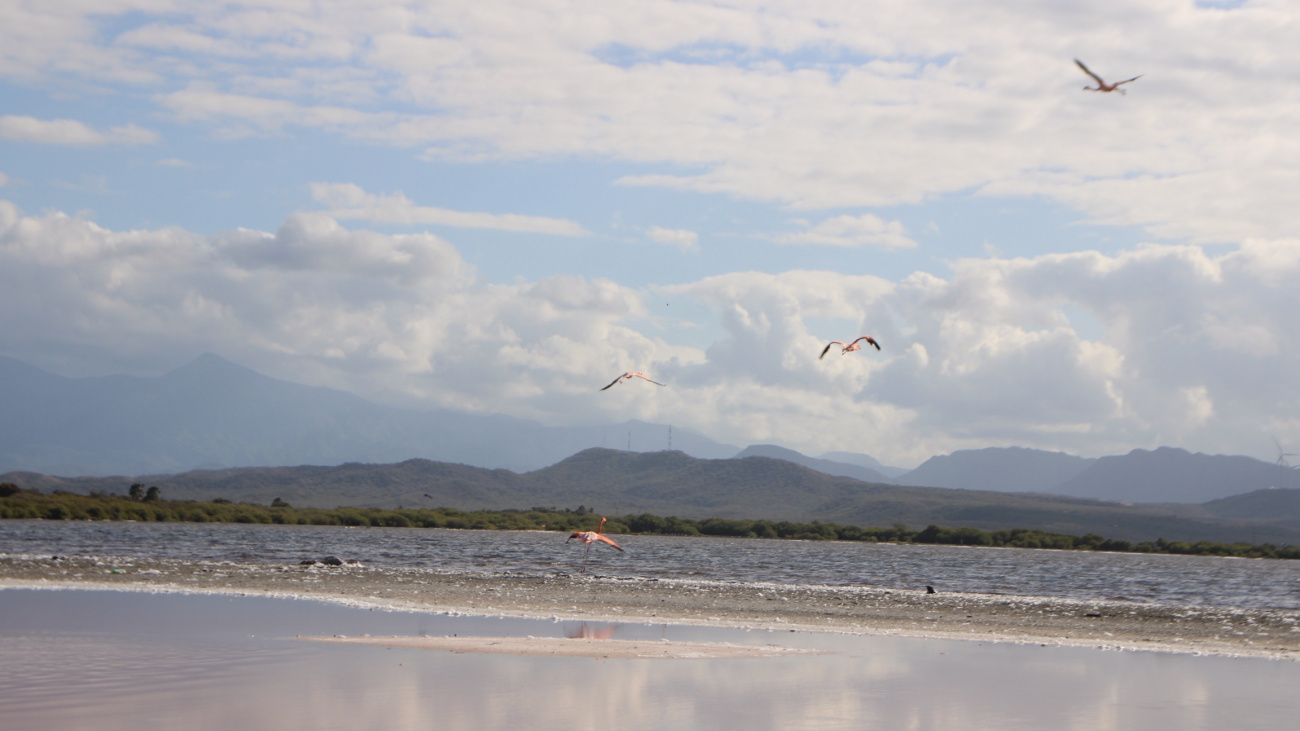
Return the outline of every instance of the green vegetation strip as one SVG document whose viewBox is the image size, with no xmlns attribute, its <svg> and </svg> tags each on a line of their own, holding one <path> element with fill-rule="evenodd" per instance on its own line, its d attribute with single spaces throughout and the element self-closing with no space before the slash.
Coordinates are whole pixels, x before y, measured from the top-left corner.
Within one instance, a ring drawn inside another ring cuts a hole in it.
<svg viewBox="0 0 1300 731">
<path fill-rule="evenodd" d="M 465 511 L 448 508 L 295 508 L 277 498 L 270 506 L 215 500 L 208 502 L 162 500 L 156 487 L 147 491 L 135 484 L 128 496 L 97 493 L 86 495 L 63 492 L 46 493 L 21 489 L 11 483 L 0 483 L 0 519 L 91 520 L 130 520 L 146 522 L 196 522 L 439 528 L 487 530 L 544 530 L 567 532 L 592 529 L 595 525 L 591 509 L 532 508 L 527 510 Z M 810 540 L 829 540 L 1125 552 L 1300 559 L 1300 547 L 1264 544 L 1170 541 L 1161 540 L 1138 542 L 1108 539 L 1095 534 L 1077 536 L 1023 528 L 987 531 L 974 528 L 931 526 L 917 532 L 899 523 L 887 528 L 870 528 L 832 523 L 710 518 L 691 519 L 642 514 L 608 518 L 603 531 L 612 534 L 648 534 Z"/>
</svg>

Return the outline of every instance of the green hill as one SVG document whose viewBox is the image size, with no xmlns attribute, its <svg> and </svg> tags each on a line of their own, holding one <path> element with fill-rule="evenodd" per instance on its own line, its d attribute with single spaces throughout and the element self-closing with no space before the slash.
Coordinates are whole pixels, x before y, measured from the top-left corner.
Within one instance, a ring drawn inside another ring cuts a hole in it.
<svg viewBox="0 0 1300 731">
<path fill-rule="evenodd" d="M 584 506 L 609 515 L 646 513 L 687 518 L 731 518 L 831 522 L 869 527 L 903 524 L 917 529 L 931 524 L 987 530 L 1029 528 L 1076 535 L 1091 533 L 1128 541 L 1248 541 L 1300 545 L 1300 520 L 1217 516 L 1203 506 L 1127 504 L 1055 496 L 877 484 L 823 474 L 789 462 L 762 457 L 720 460 L 697 459 L 679 452 L 640 453 L 590 448 L 549 467 L 524 474 L 414 459 L 399 463 L 231 469 L 139 478 L 59 478 L 29 473 L 8 473 L 0 479 L 30 489 L 124 494 L 134 481 L 157 487 L 170 500 L 224 500 L 269 504 L 275 497 L 299 507 L 449 507 L 464 510 Z"/>
</svg>

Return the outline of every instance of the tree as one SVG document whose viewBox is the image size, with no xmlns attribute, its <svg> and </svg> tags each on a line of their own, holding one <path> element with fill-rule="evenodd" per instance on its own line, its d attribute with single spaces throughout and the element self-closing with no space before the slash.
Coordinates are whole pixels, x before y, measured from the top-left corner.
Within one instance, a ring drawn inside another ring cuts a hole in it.
<svg viewBox="0 0 1300 731">
<path fill-rule="evenodd" d="M 271 504 L 271 508 L 286 508 L 290 507 L 290 504 L 279 497 L 275 497 Z"/>
<path fill-rule="evenodd" d="M 160 499 L 160 489 L 156 486 L 150 486 L 147 491 L 144 497 L 144 501 L 151 502 L 156 501 Z"/>
<path fill-rule="evenodd" d="M 131 500 L 138 501 L 142 500 L 144 495 L 144 486 L 140 483 L 134 483 L 130 486 L 128 495 Z"/>
</svg>

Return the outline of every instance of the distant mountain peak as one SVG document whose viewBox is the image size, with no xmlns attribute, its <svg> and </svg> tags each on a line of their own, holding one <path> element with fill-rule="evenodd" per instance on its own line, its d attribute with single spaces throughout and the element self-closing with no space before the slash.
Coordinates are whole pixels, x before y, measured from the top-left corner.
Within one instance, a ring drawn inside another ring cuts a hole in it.
<svg viewBox="0 0 1300 731">
<path fill-rule="evenodd" d="M 809 457 L 797 451 L 771 444 L 759 444 L 750 446 L 735 455 L 735 459 L 758 457 L 787 461 L 821 473 L 834 476 L 847 477 L 871 483 L 889 483 L 893 480 L 877 470 L 865 466 L 826 459 Z"/>
<path fill-rule="evenodd" d="M 184 365 L 170 371 L 165 375 L 171 375 L 179 373 L 200 373 L 204 374 L 219 373 L 236 373 L 254 375 L 262 375 L 255 371 L 226 359 L 212 352 L 205 352 Z"/>
</svg>

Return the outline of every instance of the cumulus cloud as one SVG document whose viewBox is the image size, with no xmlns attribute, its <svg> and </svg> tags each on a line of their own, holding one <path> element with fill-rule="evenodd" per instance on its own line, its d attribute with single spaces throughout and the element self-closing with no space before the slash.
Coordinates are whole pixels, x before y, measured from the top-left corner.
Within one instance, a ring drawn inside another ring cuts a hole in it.
<svg viewBox="0 0 1300 731">
<path fill-rule="evenodd" d="M 323 213 L 294 213 L 274 232 L 237 229 L 206 237 L 175 228 L 116 232 L 85 219 L 58 213 L 27 216 L 11 203 L 0 201 L 0 336 L 10 354 L 97 352 L 95 359 L 115 363 L 178 361 L 209 350 L 295 381 L 305 369 L 319 375 L 321 384 L 350 389 L 375 398 L 535 417 L 557 415 L 556 402 L 594 391 L 592 384 L 608 382 L 608 372 L 661 358 L 691 360 L 690 349 L 668 345 L 629 326 L 645 314 L 638 293 L 609 281 L 565 276 L 512 285 L 484 284 L 449 242 L 428 234 L 396 235 L 349 229 Z"/>
<path fill-rule="evenodd" d="M 414 224 L 432 224 L 466 228 L 479 228 L 573 236 L 581 236 L 587 233 L 582 226 L 574 222 L 554 218 L 513 214 L 494 214 L 479 212 L 465 212 L 415 204 L 402 194 L 377 195 L 369 193 L 357 185 L 337 183 L 312 183 L 311 190 L 313 198 L 326 205 L 334 218 L 363 220 L 379 223 Z"/>
<path fill-rule="evenodd" d="M 731 272 L 661 289 L 705 312 L 690 324 L 718 332 L 703 348 L 681 343 L 644 306 L 646 293 L 611 281 L 566 275 L 505 285 L 481 281 L 451 242 L 429 234 L 394 235 L 349 228 L 325 213 L 294 213 L 274 232 L 240 229 L 204 236 L 176 228 L 118 231 L 61 212 L 31 215 L 0 201 L 0 339 L 14 358 L 30 353 L 144 367 L 211 350 L 273 375 L 353 390 L 373 398 L 535 418 L 550 423 L 662 420 L 737 444 L 775 441 L 814 453 L 840 448 L 907 463 L 960 448 L 1007 444 L 1099 455 L 1167 444 L 1210 452 L 1251 453 L 1300 428 L 1300 288 L 1300 242 L 1255 240 L 1216 254 L 1190 245 L 1149 245 L 1111 255 L 1095 252 L 958 260 L 947 278 L 919 272 L 899 280 L 826 271 Z M 672 385 L 647 396 L 631 390 L 598 394 L 596 389 L 627 369 L 643 370 Z M 884 347 L 818 360 L 826 341 L 871 333 Z"/>
<path fill-rule="evenodd" d="M 907 236 L 905 227 L 898 221 L 887 221 L 870 213 L 858 216 L 841 215 L 826 220 L 814 226 L 806 226 L 805 230 L 775 237 L 776 242 L 787 244 L 851 247 L 870 246 L 892 249 L 915 248 L 917 243 Z"/>
<path fill-rule="evenodd" d="M 1168 444 L 1217 453 L 1254 453 L 1268 443 L 1270 430 L 1286 433 L 1300 429 L 1295 394 L 1300 388 L 1300 327 L 1290 314 L 1300 307 L 1300 293 L 1285 283 L 1300 271 L 1300 247 L 1254 243 L 1217 256 L 1191 246 L 1148 246 L 1111 256 L 1088 252 L 1017 259 L 962 260 L 947 279 L 919 272 L 898 282 L 824 272 L 738 273 L 706 279 L 674 290 L 711 304 L 726 333 L 706 350 L 707 360 L 674 380 L 699 387 L 698 406 L 741 428 L 750 442 L 778 435 L 813 452 L 826 446 L 920 460 L 932 454 L 993 444 L 1032 446 L 1094 456 Z M 814 332 L 814 325 L 832 320 L 851 322 L 883 343 L 883 352 L 868 351 L 817 361 L 824 342 L 844 336 Z"/>
<path fill-rule="evenodd" d="M 655 226 L 647 230 L 647 236 L 654 242 L 674 247 L 686 252 L 699 251 L 698 234 L 693 231 L 681 229 L 671 229 Z"/>
<path fill-rule="evenodd" d="M 43 120 L 27 116 L 6 115 L 0 118 L 0 138 L 16 141 L 42 144 L 80 146 L 92 146 L 109 144 L 132 145 L 155 143 L 160 138 L 156 132 L 132 124 L 113 127 L 106 132 L 96 130 L 79 121 L 63 119 Z"/>
</svg>

